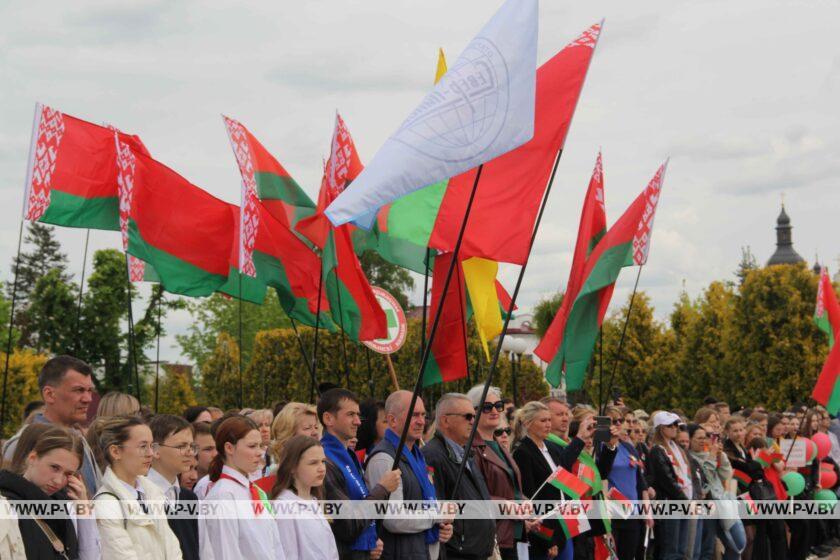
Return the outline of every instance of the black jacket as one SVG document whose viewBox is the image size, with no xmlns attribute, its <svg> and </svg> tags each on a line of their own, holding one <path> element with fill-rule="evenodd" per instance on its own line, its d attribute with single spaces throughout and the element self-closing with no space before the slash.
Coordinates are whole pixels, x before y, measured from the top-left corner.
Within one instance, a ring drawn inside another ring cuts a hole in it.
<svg viewBox="0 0 840 560">
<path fill-rule="evenodd" d="M 648 454 L 646 469 L 646 475 L 649 486 L 654 488 L 657 499 L 680 500 L 685 500 L 690 499 L 685 494 L 677 479 L 677 475 L 671 462 L 670 458 L 664 449 L 660 445 L 655 445 L 650 450 Z"/>
<path fill-rule="evenodd" d="M 521 473 L 523 494 L 526 499 L 532 498 L 539 501 L 553 501 L 558 502 L 563 499 L 561 491 L 550 484 L 543 484 L 552 472 L 548 463 L 534 441 L 529 437 L 525 437 L 520 441 L 513 454 Z M 567 470 L 571 470 L 580 453 L 584 447 L 584 442 L 575 436 L 566 448 L 559 446 L 550 441 L 545 441 L 546 448 L 555 464 Z M 551 519 L 542 523 L 554 532 L 549 540 L 536 536 L 529 536 L 530 547 L 535 555 L 544 555 L 550 547 L 556 545 L 562 550 L 566 540 L 558 521 Z M 542 488 L 536 496 L 533 495 L 542 484 Z"/>
<path fill-rule="evenodd" d="M 374 520 L 352 517 L 350 518 L 338 518 L 330 519 L 331 528 L 335 537 L 337 549 L 339 556 L 342 560 L 347 560 L 359 558 L 369 558 L 370 554 L 366 551 L 352 551 L 352 546 L 366 528 L 371 524 Z M 331 461 L 327 459 L 326 466 L 326 474 L 324 483 L 325 499 L 337 501 L 350 500 L 346 492 L 346 478 L 339 468 Z M 387 500 L 389 493 L 383 486 L 377 484 L 369 493 L 367 500 Z"/>
<path fill-rule="evenodd" d="M 197 517 L 178 516 L 178 514 L 189 514 L 189 508 L 194 507 L 198 504 L 198 499 L 195 493 L 185 487 L 179 487 L 177 504 L 167 506 L 168 524 L 177 538 L 181 548 L 183 560 L 199 560 L 199 544 L 198 521 Z"/>
<path fill-rule="evenodd" d="M 66 501 L 67 497 L 63 492 L 57 493 L 52 498 L 22 476 L 3 469 L 0 473 L 0 493 L 10 500 L 30 500 L 47 501 L 53 499 Z M 56 553 L 49 539 L 33 519 L 19 518 L 18 522 L 25 549 L 27 560 L 45 560 L 62 559 L 60 555 Z M 67 557 L 73 560 L 78 560 L 78 543 L 74 525 L 70 519 L 56 518 L 43 518 L 43 520 L 64 544 Z"/>
<path fill-rule="evenodd" d="M 472 458 L 468 458 L 468 465 L 461 480 L 457 493 L 453 495 L 454 486 L 460 463 L 440 432 L 437 432 L 432 439 L 421 450 L 428 466 L 434 469 L 434 482 L 437 498 L 442 501 L 453 499 L 460 500 L 491 500 L 490 495 L 483 477 Z M 448 557 L 485 559 L 492 555 L 496 526 L 495 520 L 491 517 L 484 519 L 456 519 L 453 525 L 453 535 L 445 545 L 446 553 Z"/>
</svg>

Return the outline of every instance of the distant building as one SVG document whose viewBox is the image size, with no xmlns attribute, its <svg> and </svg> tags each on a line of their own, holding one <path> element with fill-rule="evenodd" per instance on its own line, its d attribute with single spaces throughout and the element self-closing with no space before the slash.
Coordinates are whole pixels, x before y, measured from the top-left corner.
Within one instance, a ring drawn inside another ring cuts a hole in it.
<svg viewBox="0 0 840 560">
<path fill-rule="evenodd" d="M 792 230 L 791 221 L 785 209 L 783 204 L 777 220 L 776 230 L 777 246 L 775 251 L 768 261 L 767 266 L 804 263 L 806 261 L 793 249 L 792 238 Z"/>
</svg>

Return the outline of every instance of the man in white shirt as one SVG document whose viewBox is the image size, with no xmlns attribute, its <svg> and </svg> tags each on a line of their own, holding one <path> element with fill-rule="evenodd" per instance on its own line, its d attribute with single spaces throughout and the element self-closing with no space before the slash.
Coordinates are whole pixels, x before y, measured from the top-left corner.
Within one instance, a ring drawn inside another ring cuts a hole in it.
<svg viewBox="0 0 840 560">
<path fill-rule="evenodd" d="M 169 525 L 179 542 L 184 560 L 199 560 L 199 546 L 198 523 L 196 517 L 178 517 L 182 507 L 188 507 L 197 500 L 196 495 L 188 489 L 179 487 L 178 475 L 190 470 L 196 453 L 196 445 L 193 438 L 193 426 L 182 417 L 171 415 L 156 415 L 149 423 L 157 449 L 147 479 L 159 487 L 165 496 Z"/>
</svg>

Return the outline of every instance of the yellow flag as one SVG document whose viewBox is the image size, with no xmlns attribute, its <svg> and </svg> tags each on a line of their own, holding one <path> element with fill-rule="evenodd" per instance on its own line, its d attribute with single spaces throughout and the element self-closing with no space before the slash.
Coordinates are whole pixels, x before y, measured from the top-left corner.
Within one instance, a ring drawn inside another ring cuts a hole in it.
<svg viewBox="0 0 840 560">
<path fill-rule="evenodd" d="M 447 65 L 443 49 L 441 47 L 439 50 L 439 55 L 436 72 L 436 76 L 434 82 L 436 85 L 447 71 Z"/>
<path fill-rule="evenodd" d="M 498 270 L 498 262 L 478 257 L 473 257 L 462 262 L 464 277 L 471 303 L 479 337 L 488 360 L 490 359 L 488 342 L 500 334 L 503 327 L 503 323 L 496 290 L 495 282 Z"/>
</svg>

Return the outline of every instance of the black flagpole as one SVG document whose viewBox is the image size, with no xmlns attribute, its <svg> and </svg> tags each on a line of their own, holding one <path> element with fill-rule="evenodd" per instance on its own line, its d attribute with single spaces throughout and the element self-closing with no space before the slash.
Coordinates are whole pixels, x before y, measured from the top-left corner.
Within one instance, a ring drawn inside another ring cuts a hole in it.
<svg viewBox="0 0 840 560">
<path fill-rule="evenodd" d="M 239 393 L 239 408 L 243 408 L 244 397 L 243 374 L 243 370 L 242 366 L 243 362 L 242 356 L 243 348 L 243 340 L 242 301 L 242 273 L 238 271 L 238 289 L 239 293 L 238 304 L 238 339 L 239 348 L 238 359 Z"/>
<path fill-rule="evenodd" d="M 318 287 L 318 295 L 316 311 L 315 331 L 312 358 L 312 372 L 310 388 L 309 402 L 314 403 L 315 399 L 317 368 L 319 333 L 323 280 L 323 271 L 321 271 Z"/>
<path fill-rule="evenodd" d="M 612 389 L 614 380 L 622 354 L 622 349 L 630 319 L 642 269 L 644 265 L 639 265 L 638 270 L 630 300 L 628 306 L 628 308 L 619 343 L 614 360 L 614 366 L 611 374 L 606 397 L 608 399 Z M 602 406 L 601 412 L 602 416 L 606 407 Z"/>
<path fill-rule="evenodd" d="M 520 289 L 535 240 L 554 180 L 561 155 L 562 155 L 562 148 L 557 153 L 550 177 L 540 207 L 530 239 L 526 259 L 520 270 L 507 312 L 502 330 L 500 334 L 479 403 L 483 403 L 486 399 L 489 391 L 502 349 L 503 343 Z M 460 463 L 454 486 L 450 496 L 456 496 L 467 462 L 477 430 L 483 406 L 477 406 L 476 414 L 465 449 L 466 451 L 464 459 Z"/>
<path fill-rule="evenodd" d="M 368 380 L 368 388 L 371 398 L 375 398 L 374 393 L 375 386 L 372 369 L 370 355 L 370 349 L 365 345 L 365 353 L 367 366 Z"/>
<path fill-rule="evenodd" d="M 337 268 L 333 268 L 333 272 L 336 278 L 336 286 L 337 300 L 339 308 L 339 314 L 341 333 L 342 351 L 346 389 L 350 390 L 350 373 L 348 363 L 346 347 L 346 334 L 344 328 L 343 313 L 341 299 L 341 292 L 340 281 L 338 277 Z"/>
<path fill-rule="evenodd" d="M 422 304 L 421 327 L 419 353 L 418 357 L 422 360 L 422 357 L 425 349 L 426 339 L 428 301 L 429 265 L 431 254 L 431 250 L 427 245 L 424 266 L 424 274 L 423 295 Z M 430 391 L 424 387 L 424 398 L 430 395 Z"/>
<path fill-rule="evenodd" d="M 599 410 L 603 410 L 604 397 L 603 392 L 603 328 L 602 324 L 599 328 L 599 344 L 598 349 L 599 371 L 598 376 L 599 380 L 598 389 L 598 404 Z M 590 368 L 592 370 L 589 374 L 594 375 L 594 363 L 593 363 Z"/>
<path fill-rule="evenodd" d="M 461 276 L 463 269 L 458 271 L 459 280 L 458 284 L 459 310 L 462 315 L 462 319 L 461 324 L 463 333 L 465 357 L 467 388 L 469 390 L 471 383 L 469 357 L 469 352 L 468 333 L 465 308 L 463 293 L 463 282 Z M 477 363 L 480 363 L 481 357 L 479 357 Z"/>
<path fill-rule="evenodd" d="M 13 339 L 13 325 L 16 301 L 18 282 L 18 274 L 20 266 L 20 256 L 22 244 L 24 221 L 22 216 L 19 228 L 19 234 L 15 271 L 13 285 L 8 332 L 2 393 L 2 403 L 0 403 L 0 433 L 5 425 L 8 377 Z"/>
<path fill-rule="evenodd" d="M 74 343 L 74 353 L 78 352 L 80 348 L 79 337 L 79 331 L 82 302 L 84 290 L 84 285 L 89 242 L 90 233 L 90 229 L 87 229 L 86 232 L 83 256 L 83 262 L 81 272 L 81 276 L 77 306 L 74 334 L 75 338 Z"/>
<path fill-rule="evenodd" d="M 136 397 L 142 406 L 142 395 L 141 391 L 137 356 L 135 340 L 134 325 L 132 303 L 131 287 L 130 264 L 130 255 L 125 252 L 126 272 L 126 289 L 127 301 L 128 323 L 128 367 L 130 376 L 133 370 L 136 388 Z"/>
<path fill-rule="evenodd" d="M 164 294 L 162 287 L 160 287 L 160 291 L 157 308 L 156 340 L 156 355 L 155 378 L 155 398 L 154 402 L 155 412 L 159 411 L 159 381 L 160 359 L 160 346 L 161 324 L 161 311 Z"/>
<path fill-rule="evenodd" d="M 315 376 L 312 362 L 306 352 L 302 338 L 298 330 L 296 322 L 293 317 L 289 316 L 292 326 L 299 344 L 299 349 L 303 360 L 310 375 L 311 382 L 311 386 L 314 386 L 315 382 Z"/>
<path fill-rule="evenodd" d="M 422 388 L 425 370 L 430 354 L 430 349 L 438 328 L 445 300 L 455 267 L 458 263 L 458 256 L 483 168 L 483 163 L 477 169 L 475 178 L 455 246 L 444 284 L 438 309 L 432 322 L 432 326 L 422 356 L 418 374 L 407 413 L 406 419 L 397 448 L 392 469 L 398 469 L 409 427 L 415 408 L 417 399 Z"/>
</svg>

